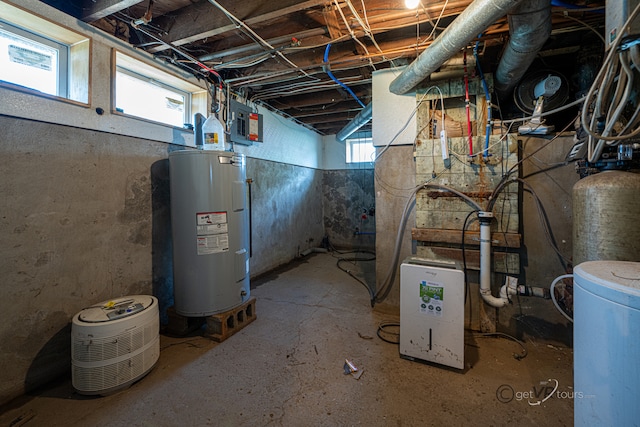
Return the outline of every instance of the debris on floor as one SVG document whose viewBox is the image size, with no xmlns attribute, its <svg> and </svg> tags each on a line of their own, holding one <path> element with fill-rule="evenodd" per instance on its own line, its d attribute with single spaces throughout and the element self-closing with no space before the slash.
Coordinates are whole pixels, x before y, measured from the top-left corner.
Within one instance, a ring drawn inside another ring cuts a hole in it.
<svg viewBox="0 0 640 427">
<path fill-rule="evenodd" d="M 363 372 L 363 368 L 357 368 L 350 360 L 346 359 L 345 358 L 345 363 L 343 368 L 344 370 L 345 375 L 352 375 L 356 380 L 360 378 Z"/>
<path fill-rule="evenodd" d="M 358 331 L 358 336 L 362 339 L 369 340 L 373 339 L 373 337 L 368 335 L 364 335 L 359 332 Z"/>
</svg>

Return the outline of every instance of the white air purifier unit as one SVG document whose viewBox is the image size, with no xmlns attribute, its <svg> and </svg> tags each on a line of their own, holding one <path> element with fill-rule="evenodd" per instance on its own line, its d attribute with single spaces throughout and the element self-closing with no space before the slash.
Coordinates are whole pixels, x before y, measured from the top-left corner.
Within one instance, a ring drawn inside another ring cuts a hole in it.
<svg viewBox="0 0 640 427">
<path fill-rule="evenodd" d="M 417 360 L 435 363 L 459 369 L 464 369 L 464 273 L 456 264 L 411 257 L 404 261 L 400 269 L 400 336 L 399 349 L 401 357 L 412 360 Z"/>
<path fill-rule="evenodd" d="M 105 395 L 127 387 L 145 375 L 153 368 L 159 357 L 159 316 L 158 301 L 155 297 L 146 295 L 134 295 L 107 301 L 85 308 L 73 317 L 71 338 L 72 370 L 72 384 L 78 393 L 88 395 Z"/>
</svg>

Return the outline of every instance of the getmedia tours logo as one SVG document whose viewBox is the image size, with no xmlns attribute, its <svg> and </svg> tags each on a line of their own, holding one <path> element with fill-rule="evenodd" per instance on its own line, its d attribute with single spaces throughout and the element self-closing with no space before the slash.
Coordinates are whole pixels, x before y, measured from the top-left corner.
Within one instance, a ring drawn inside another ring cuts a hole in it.
<svg viewBox="0 0 640 427">
<path fill-rule="evenodd" d="M 505 384 L 499 386 L 496 391 L 496 398 L 503 403 L 509 403 L 513 401 L 525 401 L 531 406 L 537 406 L 541 405 L 548 400 L 553 398 L 558 399 L 579 399 L 594 396 L 586 396 L 583 392 L 570 390 L 559 390 L 559 382 L 555 379 L 548 379 L 539 382 L 539 384 L 533 386 L 530 390 L 522 391 L 516 391 L 512 386 Z"/>
</svg>

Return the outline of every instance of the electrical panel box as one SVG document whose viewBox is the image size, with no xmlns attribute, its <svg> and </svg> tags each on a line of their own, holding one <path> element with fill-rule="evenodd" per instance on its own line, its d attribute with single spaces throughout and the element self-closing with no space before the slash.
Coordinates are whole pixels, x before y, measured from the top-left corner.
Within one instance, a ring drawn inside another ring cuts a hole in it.
<svg viewBox="0 0 640 427">
<path fill-rule="evenodd" d="M 230 137 L 230 141 L 235 144 L 250 145 L 254 142 L 263 142 L 263 118 L 262 114 L 255 113 L 251 107 L 234 100 L 230 100 L 230 116 L 231 120 Z"/>
<path fill-rule="evenodd" d="M 402 263 L 400 271 L 400 343 L 399 350 L 402 358 L 432 362 L 460 369 L 464 369 L 464 272 L 454 263 L 432 262 L 418 258 L 409 258 Z"/>
</svg>

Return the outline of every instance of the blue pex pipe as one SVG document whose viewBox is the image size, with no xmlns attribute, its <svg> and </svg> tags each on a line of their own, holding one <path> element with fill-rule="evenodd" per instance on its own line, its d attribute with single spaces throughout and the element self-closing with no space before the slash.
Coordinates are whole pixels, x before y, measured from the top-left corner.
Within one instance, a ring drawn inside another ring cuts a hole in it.
<svg viewBox="0 0 640 427">
<path fill-rule="evenodd" d="M 476 65 L 481 79 L 485 94 L 485 97 L 487 101 L 487 118 L 485 143 L 485 147 L 482 154 L 486 157 L 489 155 L 488 150 L 491 131 L 491 123 L 492 119 L 491 106 L 491 96 L 489 92 L 479 60 L 477 52 L 479 41 L 477 41 L 474 48 L 473 53 L 474 57 L 476 61 Z M 478 37 L 482 36 L 480 34 Z"/>
<path fill-rule="evenodd" d="M 567 9 L 588 9 L 588 7 L 574 5 L 560 0 L 551 0 L 551 6 L 557 7 L 561 7 Z M 600 14 L 604 14 L 606 12 L 603 10 L 595 10 L 592 12 Z"/>
<path fill-rule="evenodd" d="M 324 70 L 328 75 L 331 79 L 343 87 L 364 109 L 366 105 L 359 99 L 351 89 L 335 77 L 331 71 L 328 64 L 328 57 L 331 45 L 329 42 L 326 47 L 324 55 L 324 62 L 326 65 L 324 68 Z"/>
</svg>

